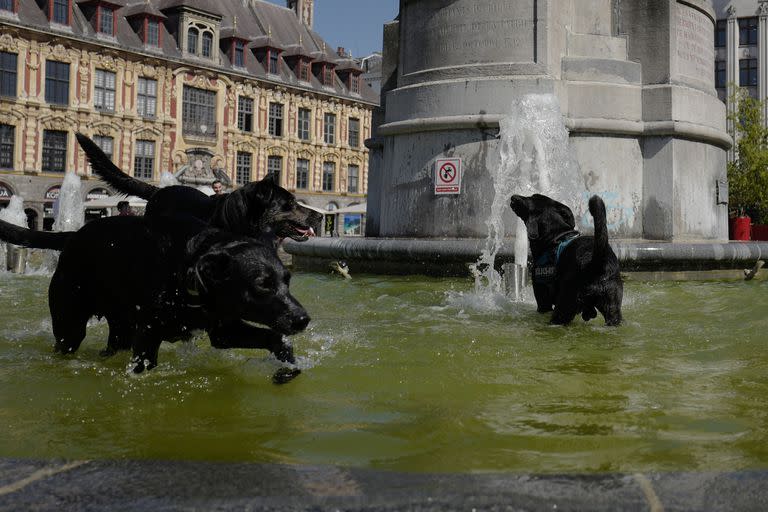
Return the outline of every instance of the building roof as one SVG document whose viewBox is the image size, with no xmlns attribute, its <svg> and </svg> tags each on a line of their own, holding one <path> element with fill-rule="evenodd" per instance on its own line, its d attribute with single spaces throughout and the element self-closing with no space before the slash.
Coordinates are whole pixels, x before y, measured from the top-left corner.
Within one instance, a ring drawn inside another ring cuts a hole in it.
<svg viewBox="0 0 768 512">
<path fill-rule="evenodd" d="M 149 53 L 174 60 L 187 60 L 173 34 L 179 31 L 172 25 L 178 17 L 171 15 L 180 9 L 189 9 L 207 14 L 220 21 L 219 33 L 221 40 L 236 37 L 250 41 L 249 48 L 269 46 L 285 50 L 281 57 L 302 56 L 317 61 L 338 64 L 340 59 L 331 46 L 324 41 L 321 36 L 302 23 L 293 10 L 261 0 L 105 0 L 117 7 L 117 32 L 112 39 L 96 33 L 91 22 L 86 16 L 85 6 L 92 0 L 78 0 L 73 6 L 71 27 L 63 27 L 49 23 L 46 15 L 35 1 L 19 1 L 18 21 L 0 18 L 0 25 L 17 23 L 40 29 L 45 29 L 64 37 L 71 35 L 83 39 L 92 39 L 95 44 L 106 46 L 115 46 L 125 51 L 133 51 L 144 54 Z M 324 86 L 313 75 L 309 83 L 299 81 L 290 65 L 284 61 L 279 75 L 268 74 L 257 58 L 248 56 L 245 71 L 254 78 L 281 81 L 287 85 L 311 89 L 323 94 L 329 94 L 377 104 L 379 99 L 376 93 L 366 87 L 358 94 L 351 93 L 338 77 L 332 87 Z M 146 48 L 138 35 L 125 19 L 142 14 L 151 15 L 161 19 L 162 47 L 156 51 Z M 224 72 L 244 73 L 242 68 L 234 69 L 226 52 L 228 45 L 222 45 L 219 62 L 207 62 L 199 58 L 190 58 L 189 63 L 194 66 L 219 67 Z"/>
</svg>

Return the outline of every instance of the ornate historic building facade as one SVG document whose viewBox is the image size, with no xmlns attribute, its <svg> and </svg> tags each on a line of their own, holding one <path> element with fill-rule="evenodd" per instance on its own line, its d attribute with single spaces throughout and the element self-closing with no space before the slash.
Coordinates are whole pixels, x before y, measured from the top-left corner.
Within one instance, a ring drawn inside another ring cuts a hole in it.
<svg viewBox="0 0 768 512">
<path fill-rule="evenodd" d="M 369 153 L 362 142 L 370 136 L 372 111 L 379 97 L 360 80 L 362 71 L 352 60 L 339 57 L 312 29 L 313 1 L 289 1 L 286 8 L 259 0 L 0 0 L 0 204 L 14 194 L 23 197 L 28 214 L 37 227 L 48 227 L 52 221 L 52 206 L 65 172 L 74 171 L 84 178 L 84 195 L 101 196 L 112 192 L 91 173 L 73 134 L 78 131 L 91 136 L 122 170 L 139 178 L 157 182 L 165 170 L 175 174 L 184 183 L 209 184 L 217 177 L 233 188 L 272 173 L 305 204 L 325 209 L 343 208 L 366 200 Z"/>
</svg>

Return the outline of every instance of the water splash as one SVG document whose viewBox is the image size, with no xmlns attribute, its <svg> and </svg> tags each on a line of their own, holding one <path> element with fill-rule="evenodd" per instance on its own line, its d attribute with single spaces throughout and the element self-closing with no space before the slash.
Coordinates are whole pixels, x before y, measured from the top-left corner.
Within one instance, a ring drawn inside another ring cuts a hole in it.
<svg viewBox="0 0 768 512">
<path fill-rule="evenodd" d="M 585 188 L 579 167 L 569 145 L 569 134 L 565 127 L 557 98 L 550 94 L 533 94 L 524 96 L 513 103 L 510 115 L 500 121 L 500 155 L 498 165 L 488 165 L 494 186 L 495 193 L 488 221 L 488 235 L 485 248 L 474 267 L 475 281 L 475 295 L 486 298 L 485 305 L 498 310 L 499 295 L 505 296 L 505 289 L 502 277 L 493 266 L 506 234 L 502 215 L 509 210 L 509 199 L 514 194 L 527 195 L 541 193 L 570 206 L 577 217 L 585 207 L 578 203 Z M 527 263 L 528 245 L 527 234 L 523 223 L 518 218 L 515 240 L 515 263 L 524 267 Z M 518 289 L 517 300 L 522 300 Z"/>
<path fill-rule="evenodd" d="M 160 178 L 159 187 L 162 188 L 169 186 L 179 185 L 179 182 L 173 174 L 167 171 L 163 171 Z"/>
<path fill-rule="evenodd" d="M 11 224 L 22 227 L 27 227 L 27 217 L 23 205 L 23 199 L 16 195 L 15 195 L 10 198 L 7 208 L 0 210 L 0 219 Z M 10 248 L 14 246 L 10 244 L 0 243 L 0 272 L 5 272 L 7 267 L 7 253 Z"/>
<path fill-rule="evenodd" d="M 55 216 L 55 221 L 52 228 L 57 231 L 76 231 L 84 225 L 84 204 L 81 188 L 81 179 L 75 172 L 66 172 L 60 191 L 58 199 L 58 209 Z"/>
</svg>

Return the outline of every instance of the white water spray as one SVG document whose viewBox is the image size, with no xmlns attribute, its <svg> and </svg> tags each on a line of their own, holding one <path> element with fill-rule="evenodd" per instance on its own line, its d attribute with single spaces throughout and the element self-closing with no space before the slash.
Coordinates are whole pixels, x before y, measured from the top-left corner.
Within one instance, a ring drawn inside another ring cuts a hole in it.
<svg viewBox="0 0 768 512">
<path fill-rule="evenodd" d="M 500 121 L 500 160 L 497 166 L 489 165 L 495 193 L 487 223 L 489 232 L 485 248 L 475 267 L 475 295 L 488 298 L 485 303 L 492 306 L 498 303 L 498 296 L 505 292 L 501 276 L 494 268 L 494 263 L 503 241 L 505 234 L 503 215 L 509 208 L 509 199 L 513 194 L 528 195 L 539 193 L 546 195 L 571 207 L 577 219 L 585 207 L 579 203 L 585 189 L 580 170 L 570 150 L 568 133 L 564 125 L 557 98 L 550 94 L 535 94 L 522 97 L 513 104 L 510 115 Z M 524 270 L 527 263 L 528 247 L 527 233 L 524 224 L 518 218 L 515 241 L 515 263 Z M 521 300 L 521 287 L 519 279 L 516 288 L 516 300 Z"/>
<path fill-rule="evenodd" d="M 160 178 L 159 187 L 162 188 L 169 186 L 179 185 L 179 182 L 173 174 L 167 171 L 163 171 Z"/>
<path fill-rule="evenodd" d="M 53 226 L 54 231 L 76 231 L 84 225 L 84 203 L 81 188 L 81 179 L 75 172 L 66 172 L 60 191 L 58 201 L 58 208 Z"/>
<path fill-rule="evenodd" d="M 11 224 L 22 227 L 27 227 L 27 217 L 23 205 L 23 199 L 15 194 L 10 199 L 7 207 L 0 211 L 0 219 Z M 5 272 L 7 267 L 7 256 L 8 252 L 13 246 L 12 244 L 0 243 L 0 272 Z"/>
</svg>

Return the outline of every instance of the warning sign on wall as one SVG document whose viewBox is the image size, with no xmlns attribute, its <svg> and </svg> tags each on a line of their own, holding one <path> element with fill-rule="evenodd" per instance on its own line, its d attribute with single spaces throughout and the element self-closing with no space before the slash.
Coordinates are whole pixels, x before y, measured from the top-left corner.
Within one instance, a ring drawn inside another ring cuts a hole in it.
<svg viewBox="0 0 768 512">
<path fill-rule="evenodd" d="M 437 159 L 435 166 L 435 195 L 455 194 L 459 194 L 461 189 L 461 183 L 462 163 L 461 158 L 452 158 L 448 159 Z"/>
</svg>

